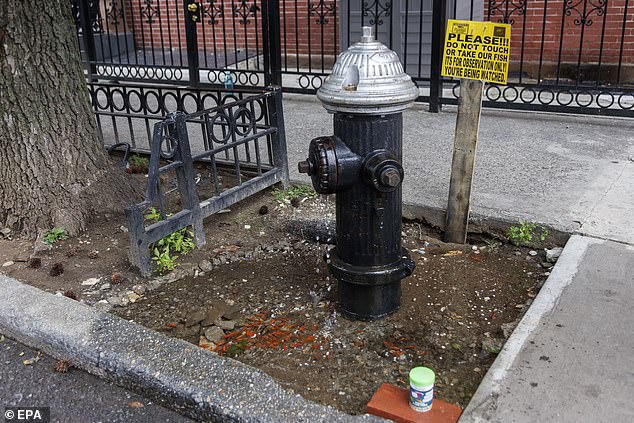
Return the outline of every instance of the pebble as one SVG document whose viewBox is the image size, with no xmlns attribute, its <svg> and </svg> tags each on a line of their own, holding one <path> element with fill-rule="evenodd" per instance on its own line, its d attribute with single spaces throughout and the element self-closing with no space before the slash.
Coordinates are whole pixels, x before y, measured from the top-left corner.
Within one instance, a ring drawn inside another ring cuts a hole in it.
<svg viewBox="0 0 634 423">
<path fill-rule="evenodd" d="M 500 327 L 504 337 L 509 338 L 512 333 L 519 322 L 519 320 L 515 321 L 501 324 Z"/>
<path fill-rule="evenodd" d="M 200 323 L 201 322 L 205 319 L 206 315 L 205 311 L 201 310 L 197 310 L 190 314 L 187 319 L 185 325 L 186 327 L 190 327 Z"/>
<path fill-rule="evenodd" d="M 123 298 L 125 297 L 115 296 L 111 296 L 106 298 L 108 303 L 115 306 L 126 305 L 124 304 L 123 303 Z M 125 299 L 127 304 L 128 299 L 126 298 Z"/>
<path fill-rule="evenodd" d="M 101 277 L 97 278 L 91 278 L 87 279 L 82 282 L 81 281 L 81 285 L 86 286 L 92 286 L 100 282 L 101 278 Z"/>
<path fill-rule="evenodd" d="M 109 283 L 104 283 L 100 288 L 100 290 L 107 290 L 111 288 L 111 284 Z"/>
<path fill-rule="evenodd" d="M 206 338 L 211 342 L 213 343 L 217 343 L 221 341 L 222 340 L 224 335 L 224 331 L 219 327 L 215 326 L 211 326 L 211 327 L 205 329 L 204 333 Z"/>
<path fill-rule="evenodd" d="M 563 250 L 564 249 L 560 247 L 556 247 L 551 249 L 546 249 L 546 261 L 551 263 L 555 263 L 560 256 Z"/>
<path fill-rule="evenodd" d="M 537 255 L 538 254 L 537 251 L 533 250 L 531 250 L 528 252 L 529 256 L 533 256 L 533 257 Z"/>
<path fill-rule="evenodd" d="M 224 307 L 214 306 L 207 309 L 205 316 L 201 323 L 203 327 L 211 326 L 218 320 L 219 320 L 224 313 Z"/>
<path fill-rule="evenodd" d="M 139 295 L 134 292 L 128 292 L 127 295 L 127 297 L 130 302 L 130 303 L 134 303 L 139 300 L 141 296 Z"/>
<path fill-rule="evenodd" d="M 133 292 L 139 295 L 143 295 L 146 291 L 147 289 L 144 285 L 140 285 L 140 284 L 132 287 Z"/>
<path fill-rule="evenodd" d="M 202 260 L 198 265 L 198 266 L 202 272 L 209 272 L 213 269 L 213 265 L 212 262 L 206 259 L 204 260 Z"/>
<path fill-rule="evenodd" d="M 8 261 L 4 263 L 3 262 L 2 267 L 7 267 L 12 265 L 15 263 L 12 261 Z"/>
<path fill-rule="evenodd" d="M 218 319 L 214 322 L 215 326 L 219 327 L 224 330 L 229 331 L 233 330 L 235 327 L 235 322 L 231 320 L 226 320 Z"/>
</svg>

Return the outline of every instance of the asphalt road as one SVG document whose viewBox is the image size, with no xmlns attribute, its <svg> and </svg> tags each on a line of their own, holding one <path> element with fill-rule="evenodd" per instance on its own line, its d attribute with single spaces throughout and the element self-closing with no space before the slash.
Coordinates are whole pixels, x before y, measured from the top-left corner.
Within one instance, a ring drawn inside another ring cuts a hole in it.
<svg viewBox="0 0 634 423">
<path fill-rule="evenodd" d="M 36 351 L 0 335 L 0 410 L 4 415 L 5 407 L 50 407 L 51 422 L 103 423 L 160 422 L 193 422 L 193 421 L 161 406 L 143 397 L 77 369 L 72 369 L 66 373 L 59 373 L 54 371 L 56 360 L 49 356 L 42 354 L 39 361 L 27 365 L 23 362 L 38 356 Z"/>
</svg>

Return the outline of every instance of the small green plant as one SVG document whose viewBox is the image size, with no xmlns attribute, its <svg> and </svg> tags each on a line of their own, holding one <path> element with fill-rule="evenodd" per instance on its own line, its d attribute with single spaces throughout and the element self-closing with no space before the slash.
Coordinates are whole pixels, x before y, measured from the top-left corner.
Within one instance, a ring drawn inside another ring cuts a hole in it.
<svg viewBox="0 0 634 423">
<path fill-rule="evenodd" d="M 128 167 L 126 170 L 127 173 L 136 174 L 144 174 L 148 173 L 149 165 L 149 161 L 146 157 L 136 154 L 130 156 L 128 163 Z"/>
<path fill-rule="evenodd" d="M 174 270 L 177 265 L 176 261 L 179 256 L 176 253 L 184 255 L 194 249 L 195 245 L 193 239 L 193 234 L 187 228 L 183 228 L 163 238 L 150 246 L 153 253 L 152 259 L 155 263 L 157 267 L 157 272 L 162 274 Z M 153 224 L 162 220 L 161 214 L 154 208 L 150 208 L 145 218 Z"/>
<path fill-rule="evenodd" d="M 145 157 L 137 154 L 134 154 L 130 156 L 129 161 L 130 164 L 135 166 L 148 168 L 149 164 L 149 160 Z"/>
<path fill-rule="evenodd" d="M 507 236 L 512 243 L 519 246 L 525 246 L 536 240 L 543 241 L 548 237 L 550 231 L 546 228 L 541 226 L 539 227 L 535 224 L 527 222 L 528 221 L 519 220 L 519 226 L 514 226 L 508 229 Z"/>
<path fill-rule="evenodd" d="M 493 354 L 498 354 L 501 350 L 502 349 L 496 346 L 487 346 L 486 349 L 487 352 Z"/>
<path fill-rule="evenodd" d="M 228 355 L 232 357 L 235 357 L 246 350 L 248 345 L 248 341 L 245 339 L 243 339 L 234 344 L 231 344 L 231 345 L 228 350 Z"/>
<path fill-rule="evenodd" d="M 304 198 L 313 198 L 318 195 L 313 188 L 307 185 L 296 185 L 288 188 L 284 190 L 277 188 L 273 189 L 271 193 L 278 202 L 286 204 L 290 204 L 291 202 L 300 200 Z"/>
<path fill-rule="evenodd" d="M 502 243 L 497 240 L 493 239 L 485 239 L 486 247 L 487 251 L 491 252 L 495 252 L 499 250 L 499 249 L 502 245 Z"/>
<path fill-rule="evenodd" d="M 66 230 L 62 227 L 55 227 L 48 231 L 44 237 L 43 240 L 44 243 L 50 246 L 54 245 L 58 241 L 67 239 L 68 237 Z"/>
</svg>

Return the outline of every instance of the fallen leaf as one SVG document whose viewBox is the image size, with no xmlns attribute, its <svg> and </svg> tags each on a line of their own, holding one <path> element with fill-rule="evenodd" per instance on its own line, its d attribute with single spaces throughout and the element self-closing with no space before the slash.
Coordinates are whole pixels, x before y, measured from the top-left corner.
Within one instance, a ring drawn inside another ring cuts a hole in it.
<svg viewBox="0 0 634 423">
<path fill-rule="evenodd" d="M 144 404 L 138 401 L 132 401 L 128 403 L 128 406 L 132 408 L 140 408 L 144 407 Z"/>
<path fill-rule="evenodd" d="M 463 254 L 463 252 L 459 250 L 451 250 L 441 255 L 447 257 L 451 257 L 458 256 Z"/>
</svg>

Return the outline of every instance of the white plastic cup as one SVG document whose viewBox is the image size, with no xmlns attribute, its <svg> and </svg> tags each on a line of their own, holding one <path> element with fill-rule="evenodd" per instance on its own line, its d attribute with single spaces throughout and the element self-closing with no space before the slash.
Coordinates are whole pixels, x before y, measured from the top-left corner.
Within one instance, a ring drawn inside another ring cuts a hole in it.
<svg viewBox="0 0 634 423">
<path fill-rule="evenodd" d="M 431 369 L 424 367 L 416 367 L 411 370 L 409 374 L 410 386 L 410 407 L 418 412 L 426 412 L 432 409 L 434 387 L 435 377 L 435 373 Z"/>
</svg>

